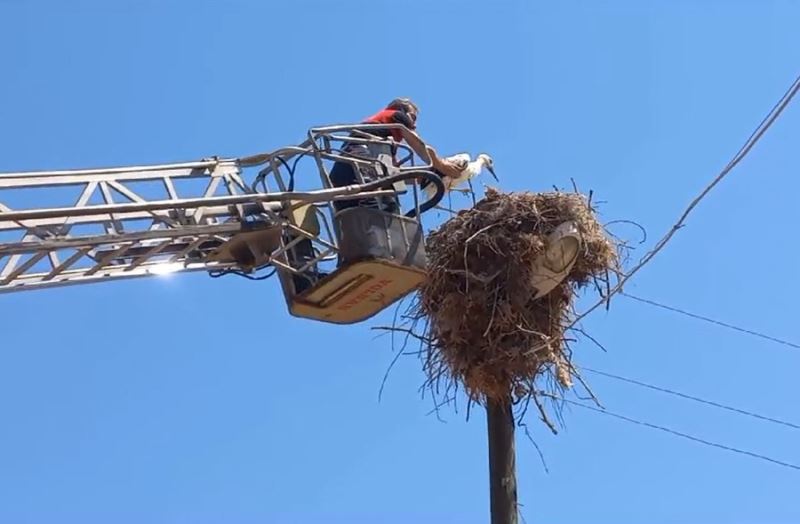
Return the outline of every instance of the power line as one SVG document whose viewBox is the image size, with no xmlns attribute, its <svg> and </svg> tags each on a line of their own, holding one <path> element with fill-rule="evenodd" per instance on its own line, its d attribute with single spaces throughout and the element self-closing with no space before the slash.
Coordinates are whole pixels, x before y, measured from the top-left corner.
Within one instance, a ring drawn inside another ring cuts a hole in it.
<svg viewBox="0 0 800 524">
<path fill-rule="evenodd" d="M 759 332 L 747 329 L 686 311 L 681 309 L 651 300 L 632 295 L 625 292 L 620 292 L 619 294 L 636 301 L 683 315 L 743 333 L 758 337 L 766 340 L 797 349 L 800 349 L 800 344 L 778 338 Z"/>
<path fill-rule="evenodd" d="M 656 244 L 653 249 L 644 255 L 637 265 L 621 277 L 615 286 L 602 298 L 575 318 L 569 327 L 575 325 L 589 314 L 609 300 L 611 296 L 620 292 L 627 281 L 658 254 L 672 238 L 677 231 L 683 227 L 688 216 L 694 209 L 711 191 L 721 181 L 740 163 L 781 114 L 800 89 L 800 76 L 798 76 L 784 94 L 764 118 L 729 162 L 718 174 L 699 194 L 687 207 L 677 221 Z"/>
<path fill-rule="evenodd" d="M 734 453 L 745 455 L 785 467 L 791 469 L 800 470 L 800 465 L 786 462 L 763 455 L 745 450 L 710 441 L 671 429 L 666 427 L 635 419 L 592 406 L 562 398 L 549 395 L 551 397 L 569 404 L 593 411 L 634 424 L 654 429 L 695 442 Z"/>
<path fill-rule="evenodd" d="M 786 421 L 766 416 L 753 412 L 734 407 L 708 400 L 697 397 L 669 389 L 621 376 L 586 367 L 581 367 L 582 370 L 616 380 L 628 383 L 653 390 L 669 394 L 718 408 L 770 422 L 792 428 L 800 430 L 800 426 L 791 422 Z"/>
</svg>

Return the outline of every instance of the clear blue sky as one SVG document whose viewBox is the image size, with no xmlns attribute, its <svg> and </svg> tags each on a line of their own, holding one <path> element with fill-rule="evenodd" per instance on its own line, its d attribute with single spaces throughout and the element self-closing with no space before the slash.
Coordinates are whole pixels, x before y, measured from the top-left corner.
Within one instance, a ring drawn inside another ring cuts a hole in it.
<svg viewBox="0 0 800 524">
<path fill-rule="evenodd" d="M 244 155 L 299 142 L 310 125 L 359 120 L 395 96 L 413 96 L 422 106 L 420 131 L 441 152 L 490 152 L 506 190 L 541 190 L 568 185 L 571 177 L 602 200 L 604 219 L 636 219 L 655 240 L 730 157 L 798 73 L 800 4 L 787 1 L 565 1 L 529 2 L 422 1 L 73 1 L 0 0 L 0 172 L 192 160 L 211 155 Z M 423 379 L 417 360 L 401 360 L 391 375 L 381 404 L 376 400 L 380 381 L 392 357 L 390 344 L 368 328 L 387 321 L 387 314 L 363 325 L 339 327 L 294 319 L 287 314 L 276 283 L 207 278 L 200 274 L 0 296 L 0 523 L 157 523 L 480 523 L 489 521 L 484 419 L 448 413 L 445 424 L 426 414 L 432 406 L 416 392 Z M 545 474 L 533 447 L 519 438 L 519 495 L 528 522 L 777 523 L 800 522 L 800 473 L 573 408 L 565 412 L 566 430 L 553 437 L 532 417 L 531 426 L 551 470 Z M 790 339 L 797 335 L 794 225 L 797 221 L 800 107 L 793 106 L 731 177 L 703 203 L 665 252 L 634 280 L 627 291 Z M 605 354 L 586 342 L 575 347 L 576 362 L 797 422 L 799 352 L 618 298 L 610 312 L 596 312 L 584 326 L 609 349 Z M 702 437 L 799 463 L 798 433 L 596 377 L 588 378 L 608 409 Z"/>
</svg>

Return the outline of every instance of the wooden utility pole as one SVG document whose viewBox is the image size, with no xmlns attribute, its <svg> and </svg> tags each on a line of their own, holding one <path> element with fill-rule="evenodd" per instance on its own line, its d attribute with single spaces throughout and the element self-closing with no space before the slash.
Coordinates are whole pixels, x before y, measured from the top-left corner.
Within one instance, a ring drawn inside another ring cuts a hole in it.
<svg viewBox="0 0 800 524">
<path fill-rule="evenodd" d="M 487 416 L 489 459 L 491 524 L 518 524 L 517 489 L 515 466 L 515 440 L 514 433 L 515 427 L 511 404 L 489 400 L 486 406 Z"/>
</svg>

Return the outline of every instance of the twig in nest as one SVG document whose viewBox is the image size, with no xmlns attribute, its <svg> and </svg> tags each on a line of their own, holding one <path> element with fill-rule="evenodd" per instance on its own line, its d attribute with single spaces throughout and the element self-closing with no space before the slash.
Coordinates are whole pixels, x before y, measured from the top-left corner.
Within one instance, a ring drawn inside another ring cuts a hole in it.
<svg viewBox="0 0 800 524">
<path fill-rule="evenodd" d="M 490 224 L 482 228 L 470 236 L 465 242 L 465 244 L 467 244 L 474 240 L 476 237 L 494 227 L 498 225 L 497 221 L 494 223 Z M 466 248 L 465 250 L 465 255 L 466 253 Z"/>
<path fill-rule="evenodd" d="M 382 379 L 378 394 L 378 402 L 380 403 L 382 399 L 382 394 L 389 375 L 392 369 L 396 363 L 403 354 L 403 351 L 398 351 L 393 358 L 384 375 Z"/>
<path fill-rule="evenodd" d="M 456 397 L 447 397 L 445 400 L 440 403 L 435 403 L 434 408 L 428 412 L 427 411 L 426 416 L 429 416 L 435 412 L 439 413 L 438 412 L 439 408 L 440 408 L 452 402 L 454 402 L 455 398 Z"/>
<path fill-rule="evenodd" d="M 558 434 L 558 431 L 549 419 L 542 405 L 539 400 L 536 392 L 531 392 L 532 398 L 539 411 L 541 416 L 541 420 L 549 427 L 553 434 Z"/>
<path fill-rule="evenodd" d="M 518 324 L 517 328 L 524 332 L 531 334 L 536 335 L 540 337 L 544 340 L 546 341 L 550 339 L 551 337 L 541 332 L 525 328 Z"/>
<path fill-rule="evenodd" d="M 464 262 L 464 271 L 468 273 L 469 272 L 468 263 L 468 251 L 469 243 L 481 233 L 486 231 L 491 228 L 497 224 L 491 224 L 478 231 L 472 235 L 465 241 L 464 246 L 463 254 Z M 466 287 L 466 291 L 469 292 L 469 285 L 467 280 Z"/>
<path fill-rule="evenodd" d="M 401 356 L 405 355 L 405 349 L 407 345 L 409 337 L 413 337 L 425 343 L 430 343 L 429 339 L 416 333 L 413 329 L 394 326 L 377 326 L 372 328 L 373 330 L 380 331 L 390 332 L 392 337 L 392 347 L 395 348 L 394 337 L 394 332 L 402 332 L 406 334 L 404 341 L 400 349 L 393 358 L 382 379 L 378 394 L 378 401 L 382 401 L 382 394 L 391 371 Z M 396 313 L 395 315 L 395 323 L 396 321 Z"/>
<path fill-rule="evenodd" d="M 528 426 L 524 423 L 520 422 L 517 425 L 523 429 L 526 436 L 531 443 L 532 443 L 538 454 L 544 469 L 547 474 L 549 474 L 549 469 L 546 462 L 542 451 L 530 433 Z"/>
<path fill-rule="evenodd" d="M 397 326 L 397 318 L 402 304 L 405 300 L 404 296 L 398 303 L 394 310 L 393 317 L 392 326 Z M 395 346 L 394 330 L 391 330 L 391 341 L 393 350 Z"/>
<path fill-rule="evenodd" d="M 520 421 L 524 419 L 528 409 L 532 395 L 528 394 L 522 398 L 517 401 L 518 402 L 522 401 L 522 407 L 520 411 L 519 409 L 518 415 L 515 415 L 515 418 Z M 530 387 L 531 391 L 534 388 Z"/>
<path fill-rule="evenodd" d="M 449 208 L 442 206 L 437 205 L 435 208 L 436 209 L 450 213 L 452 215 L 458 214 L 457 213 L 457 212 L 450 208 Z"/>
<path fill-rule="evenodd" d="M 422 335 L 420 335 L 412 329 L 408 328 L 389 326 L 376 326 L 371 328 L 373 330 L 379 330 L 397 332 L 402 332 L 425 343 L 430 343 L 431 339 Z"/>
<path fill-rule="evenodd" d="M 497 307 L 498 295 L 496 289 L 494 295 L 494 300 L 490 319 L 486 329 L 484 332 L 483 336 L 486 337 L 490 331 L 495 317 Z"/>
<path fill-rule="evenodd" d="M 584 389 L 590 396 L 593 402 L 599 407 L 603 408 L 602 404 L 574 366 L 571 361 L 567 363 L 571 369 L 572 374 L 576 377 Z"/>
<path fill-rule="evenodd" d="M 607 352 L 607 349 L 593 337 L 587 333 L 583 329 L 574 327 L 570 329 L 582 335 L 587 338 L 591 341 L 599 348 L 604 352 Z"/>
<path fill-rule="evenodd" d="M 642 235 L 642 239 L 637 243 L 641 244 L 645 243 L 647 239 L 647 233 L 645 228 L 641 225 L 634 221 L 628 220 L 613 220 L 603 225 L 604 229 L 611 225 L 619 223 L 623 223 L 632 225 L 636 227 L 641 231 Z"/>
<path fill-rule="evenodd" d="M 497 270 L 497 271 L 490 275 L 478 275 L 470 272 L 466 270 L 456 269 L 446 269 L 445 272 L 458 275 L 463 275 L 470 279 L 484 284 L 488 284 L 492 282 L 502 271 L 502 269 Z"/>
</svg>

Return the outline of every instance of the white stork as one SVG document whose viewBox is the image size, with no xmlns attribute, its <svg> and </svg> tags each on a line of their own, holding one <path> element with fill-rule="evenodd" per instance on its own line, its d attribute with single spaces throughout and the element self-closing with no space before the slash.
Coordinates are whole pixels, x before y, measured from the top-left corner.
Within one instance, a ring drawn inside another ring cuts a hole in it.
<svg viewBox="0 0 800 524">
<path fill-rule="evenodd" d="M 446 193 L 450 191 L 469 192 L 469 189 L 458 189 L 457 186 L 466 182 L 479 175 L 484 168 L 493 176 L 495 180 L 499 180 L 494 172 L 493 159 L 487 154 L 479 154 L 475 161 L 471 160 L 469 153 L 460 153 L 444 159 L 457 164 L 466 164 L 466 167 L 461 171 L 457 177 L 442 176 L 438 173 L 444 184 Z M 430 200 L 436 193 L 436 187 L 432 182 L 425 181 L 420 186 L 426 193 Z"/>
</svg>

